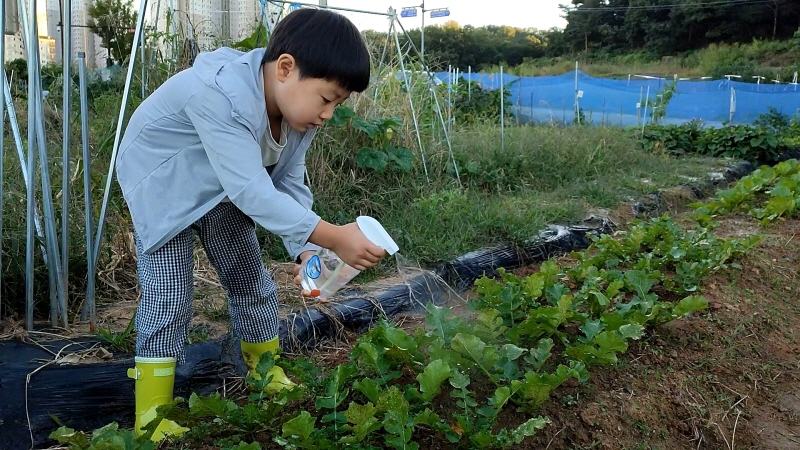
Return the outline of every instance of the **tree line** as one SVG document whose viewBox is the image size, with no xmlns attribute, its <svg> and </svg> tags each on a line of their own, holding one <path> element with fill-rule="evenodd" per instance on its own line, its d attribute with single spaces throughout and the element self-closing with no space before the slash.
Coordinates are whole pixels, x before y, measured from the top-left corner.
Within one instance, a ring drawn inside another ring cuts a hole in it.
<svg viewBox="0 0 800 450">
<path fill-rule="evenodd" d="M 800 49 L 800 0 L 573 0 L 560 6 L 568 25 L 563 29 L 542 30 L 504 26 L 461 26 L 453 21 L 425 28 L 425 59 L 439 71 L 450 65 L 465 70 L 470 66 L 475 70 L 499 65 L 516 66 L 528 60 L 537 58 L 582 55 L 586 57 L 610 56 L 634 52 L 645 52 L 655 58 L 699 49 L 715 43 L 749 42 L 755 39 L 770 40 L 796 39 Z M 88 12 L 88 24 L 92 32 L 103 38 L 103 46 L 109 50 L 109 59 L 119 63 L 125 60 L 131 49 L 137 14 L 129 4 L 120 0 L 94 0 Z M 393 42 L 386 42 L 386 31 L 365 31 L 366 36 L 378 49 L 387 45 L 393 51 Z M 421 31 L 414 28 L 400 38 L 407 48 L 409 39 L 419 48 L 421 44 Z"/>
<path fill-rule="evenodd" d="M 561 5 L 562 13 L 568 22 L 565 28 L 544 30 L 515 28 L 506 26 L 463 27 L 452 21 L 438 26 L 425 26 L 425 58 L 439 70 L 451 65 L 466 70 L 469 65 L 474 69 L 499 65 L 514 66 L 531 59 L 581 54 L 588 56 L 616 55 L 634 52 L 645 52 L 655 58 L 703 48 L 710 44 L 751 42 L 755 39 L 774 40 L 796 39 L 800 40 L 800 0 L 572 0 L 570 4 Z M 420 29 L 413 29 L 401 38 L 406 45 L 409 39 L 419 48 L 421 41 Z M 367 31 L 366 36 L 379 47 L 385 44 L 385 32 Z"/>
<path fill-rule="evenodd" d="M 791 39 L 800 27 L 800 1 L 794 0 L 572 0 L 571 5 L 561 5 L 568 23 L 563 32 L 551 34 L 549 41 L 551 48 L 562 52 L 591 51 L 626 52 L 637 50 L 645 50 L 657 56 L 667 55 L 702 48 L 714 43 L 750 42 L 755 39 Z"/>
</svg>

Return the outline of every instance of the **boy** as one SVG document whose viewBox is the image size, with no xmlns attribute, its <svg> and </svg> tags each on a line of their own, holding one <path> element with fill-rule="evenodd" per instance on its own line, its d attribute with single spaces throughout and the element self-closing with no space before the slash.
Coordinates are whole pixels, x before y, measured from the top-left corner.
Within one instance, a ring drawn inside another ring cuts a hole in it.
<svg viewBox="0 0 800 450">
<path fill-rule="evenodd" d="M 176 363 L 183 363 L 183 348 L 192 314 L 193 284 L 193 244 L 197 234 L 226 291 L 232 323 L 251 375 L 261 354 L 279 352 L 276 289 L 263 264 L 255 230 L 256 223 L 281 237 L 291 256 L 299 265 L 319 247 L 331 248 L 343 261 L 360 270 L 374 266 L 384 255 L 384 250 L 370 242 L 353 223 L 338 227 L 323 221 L 311 209 L 313 196 L 304 184 L 305 154 L 317 130 L 353 92 L 363 92 L 369 84 L 371 58 L 356 26 L 342 16 L 325 10 L 300 9 L 286 16 L 275 29 L 266 48 L 243 53 L 227 48 L 199 55 L 193 66 L 169 79 L 136 109 L 126 129 L 116 165 L 117 176 L 135 228 L 141 296 L 135 320 L 137 335 L 135 367 L 127 372 L 135 381 L 136 433 L 156 416 L 156 407 L 171 401 Z M 152 437 L 156 440 L 187 431 L 173 422 L 163 420 Z M 274 392 L 294 385 L 276 365 L 268 391 Z"/>
</svg>

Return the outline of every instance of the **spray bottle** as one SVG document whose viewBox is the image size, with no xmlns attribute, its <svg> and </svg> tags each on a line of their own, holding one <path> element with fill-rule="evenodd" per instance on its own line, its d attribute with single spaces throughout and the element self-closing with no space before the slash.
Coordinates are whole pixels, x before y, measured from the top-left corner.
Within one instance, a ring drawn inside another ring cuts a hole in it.
<svg viewBox="0 0 800 450">
<path fill-rule="evenodd" d="M 346 264 L 332 251 L 328 249 L 322 249 L 306 260 L 300 271 L 302 288 L 310 291 L 312 296 L 327 299 L 358 275 L 360 271 Z M 390 255 L 394 255 L 400 248 L 376 219 L 366 216 L 359 216 L 356 221 L 359 228 L 366 237 L 376 245 L 384 249 Z"/>
</svg>

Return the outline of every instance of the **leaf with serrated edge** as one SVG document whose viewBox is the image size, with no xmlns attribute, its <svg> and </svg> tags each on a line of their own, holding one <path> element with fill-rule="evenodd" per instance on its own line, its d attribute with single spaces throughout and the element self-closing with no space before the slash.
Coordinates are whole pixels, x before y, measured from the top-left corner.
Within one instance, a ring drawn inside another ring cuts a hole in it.
<svg viewBox="0 0 800 450">
<path fill-rule="evenodd" d="M 396 386 L 393 386 L 381 396 L 378 407 L 384 414 L 383 426 L 387 432 L 395 436 L 395 437 L 390 436 L 386 437 L 387 443 L 391 441 L 394 443 L 400 442 L 404 444 L 410 440 L 410 431 L 407 426 L 408 421 L 409 405 L 407 401 L 403 396 Z"/>
<path fill-rule="evenodd" d="M 486 339 L 496 339 L 505 332 L 508 328 L 503 325 L 503 319 L 500 312 L 492 308 L 479 310 L 476 316 L 476 320 L 474 328 L 474 333 L 479 336 Z"/>
<path fill-rule="evenodd" d="M 524 287 L 525 293 L 529 298 L 533 300 L 538 298 L 542 295 L 545 285 L 545 277 L 540 274 L 532 274 L 524 279 Z"/>
<path fill-rule="evenodd" d="M 635 323 L 633 324 L 628 324 L 621 326 L 618 330 L 623 339 L 632 339 L 637 340 L 643 336 L 644 332 L 644 326 Z"/>
<path fill-rule="evenodd" d="M 346 436 L 339 440 L 343 443 L 357 443 L 363 441 L 367 435 L 383 427 L 375 416 L 377 409 L 371 402 L 364 405 L 360 405 L 356 403 L 351 403 L 344 415 L 350 425 L 346 425 L 342 428 L 346 431 L 352 431 L 355 436 Z"/>
<path fill-rule="evenodd" d="M 374 380 L 370 378 L 364 378 L 363 380 L 357 381 L 353 383 L 353 389 L 357 390 L 366 396 L 371 402 L 376 403 L 379 401 L 380 392 L 380 388 L 378 383 Z"/>
<path fill-rule="evenodd" d="M 223 418 L 227 416 L 227 411 L 238 409 L 236 404 L 222 397 L 219 393 L 216 392 L 208 396 L 202 398 L 194 393 L 191 394 L 188 402 L 190 414 L 196 417 L 212 417 L 214 416 Z"/>
<path fill-rule="evenodd" d="M 494 348 L 487 345 L 477 337 L 472 335 L 459 333 L 452 339 L 451 346 L 452 349 L 467 356 L 474 361 L 488 374 L 499 360 L 499 356 Z"/>
<path fill-rule="evenodd" d="M 517 359 L 526 352 L 526 349 L 517 346 L 513 344 L 505 344 L 501 347 L 499 352 L 500 356 L 508 360 L 513 361 Z"/>
<path fill-rule="evenodd" d="M 681 300 L 673 309 L 673 314 L 679 317 L 686 315 L 692 312 L 704 310 L 708 307 L 708 300 L 702 296 L 690 296 Z"/>
<path fill-rule="evenodd" d="M 538 347 L 530 349 L 530 354 L 525 357 L 524 360 L 533 366 L 535 370 L 539 370 L 551 355 L 551 351 L 554 345 L 553 339 L 545 338 L 538 341 Z"/>
<path fill-rule="evenodd" d="M 600 320 L 588 320 L 579 328 L 585 335 L 587 341 L 591 341 L 604 327 Z"/>
<path fill-rule="evenodd" d="M 511 441 L 516 444 L 521 444 L 525 438 L 534 436 L 538 430 L 544 429 L 550 422 L 549 418 L 539 417 L 532 418 L 515 429 L 511 433 Z"/>
<path fill-rule="evenodd" d="M 450 308 L 436 306 L 431 302 L 426 305 L 427 315 L 424 322 L 433 329 L 435 334 L 444 340 L 445 344 L 449 344 L 460 324 L 460 322 L 457 318 L 449 317 Z"/>
<path fill-rule="evenodd" d="M 296 436 L 300 437 L 304 440 L 308 440 L 314 430 L 314 426 L 317 418 L 311 416 L 308 411 L 302 411 L 299 415 L 283 424 L 282 429 L 282 437 Z"/>
<path fill-rule="evenodd" d="M 449 378 L 451 369 L 447 363 L 441 360 L 436 360 L 428 364 L 422 373 L 419 374 L 416 378 L 420 385 L 420 391 L 424 400 L 430 402 L 434 397 L 440 393 L 440 385 Z"/>
</svg>

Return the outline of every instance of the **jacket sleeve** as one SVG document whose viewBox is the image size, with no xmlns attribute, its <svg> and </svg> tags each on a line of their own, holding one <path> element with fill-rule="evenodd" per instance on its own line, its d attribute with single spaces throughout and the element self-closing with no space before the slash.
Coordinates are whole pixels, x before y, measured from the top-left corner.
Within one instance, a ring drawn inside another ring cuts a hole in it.
<svg viewBox="0 0 800 450">
<path fill-rule="evenodd" d="M 304 182 L 306 166 L 303 158 L 289 171 L 284 179 L 278 184 L 277 189 L 286 193 L 291 196 L 299 203 L 311 211 L 313 203 L 313 196 L 310 190 Z M 315 251 L 321 248 L 314 244 L 308 243 L 304 245 L 300 245 L 287 239 L 283 239 L 283 243 L 292 259 L 296 261 L 299 255 L 304 252 L 313 250 Z"/>
<path fill-rule="evenodd" d="M 260 147 L 249 129 L 232 116 L 230 100 L 221 93 L 209 87 L 204 87 L 203 92 L 198 93 L 186 104 L 185 111 L 198 133 L 210 162 L 227 196 L 239 209 L 267 230 L 298 247 L 305 245 L 320 219 L 313 211 L 290 195 L 277 189 L 263 166 Z"/>
</svg>

